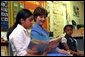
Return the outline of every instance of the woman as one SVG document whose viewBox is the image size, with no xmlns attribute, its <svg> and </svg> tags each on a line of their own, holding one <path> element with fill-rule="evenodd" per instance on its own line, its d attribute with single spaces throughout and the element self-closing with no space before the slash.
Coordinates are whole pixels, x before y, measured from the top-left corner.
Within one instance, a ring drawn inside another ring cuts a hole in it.
<svg viewBox="0 0 85 57">
<path fill-rule="evenodd" d="M 9 38 L 9 42 L 11 45 L 14 57 L 15 56 L 27 56 L 28 55 L 29 57 L 30 53 L 36 52 L 37 51 L 33 51 L 29 49 L 28 48 L 29 44 L 31 39 L 28 34 L 27 29 L 30 29 L 32 27 L 33 15 L 30 11 L 26 9 L 21 9 L 23 10 L 19 11 L 16 17 L 16 21 L 14 25 L 13 26 L 12 28 L 11 26 L 9 33 L 7 35 Z M 30 51 L 30 52 L 29 53 L 29 51 Z"/>
<path fill-rule="evenodd" d="M 49 34 L 43 27 L 43 25 L 46 20 L 47 15 L 47 11 L 43 8 L 42 7 L 38 7 L 35 9 L 33 15 L 34 13 L 34 18 L 35 22 L 36 22 L 31 31 L 32 44 L 33 43 L 37 43 L 35 44 L 34 44 L 38 51 L 38 53 L 43 54 L 49 53 L 48 56 L 55 54 L 55 56 L 66 56 L 63 54 L 61 54 L 55 51 L 58 51 L 55 49 L 59 49 L 55 47 L 59 44 L 57 44 L 60 40 L 56 43 L 57 45 L 52 44 L 54 43 L 50 44 L 50 47 L 49 45 L 49 44 L 48 44 L 50 40 L 49 35 Z M 37 44 L 38 44 L 38 45 L 37 46 Z"/>
</svg>

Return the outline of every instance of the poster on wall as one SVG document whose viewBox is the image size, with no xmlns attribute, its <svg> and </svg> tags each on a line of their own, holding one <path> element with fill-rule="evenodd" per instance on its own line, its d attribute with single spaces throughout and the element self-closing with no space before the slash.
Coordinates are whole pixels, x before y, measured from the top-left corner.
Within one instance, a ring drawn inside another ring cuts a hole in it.
<svg viewBox="0 0 85 57">
<path fill-rule="evenodd" d="M 73 15 L 79 17 L 79 8 L 77 6 L 73 6 Z"/>
<path fill-rule="evenodd" d="M 8 13 L 8 1 L 1 1 L 1 31 L 7 31 L 8 27 L 8 18 L 9 20 Z"/>
</svg>

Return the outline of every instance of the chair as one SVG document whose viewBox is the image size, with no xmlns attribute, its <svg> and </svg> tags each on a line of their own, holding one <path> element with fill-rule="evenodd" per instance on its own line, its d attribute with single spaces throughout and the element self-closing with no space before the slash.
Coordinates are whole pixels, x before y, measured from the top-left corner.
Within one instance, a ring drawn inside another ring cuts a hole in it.
<svg viewBox="0 0 85 57">
<path fill-rule="evenodd" d="M 13 50 L 12 52 L 11 42 L 9 40 L 9 46 L 8 44 L 9 52 L 9 56 L 13 56 Z"/>
</svg>

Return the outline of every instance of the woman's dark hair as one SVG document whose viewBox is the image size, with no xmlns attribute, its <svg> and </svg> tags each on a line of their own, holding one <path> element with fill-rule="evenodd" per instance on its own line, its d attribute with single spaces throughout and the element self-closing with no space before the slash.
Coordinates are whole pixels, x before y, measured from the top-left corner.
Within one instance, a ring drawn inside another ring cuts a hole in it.
<svg viewBox="0 0 85 57">
<path fill-rule="evenodd" d="M 37 7 L 34 11 L 33 13 L 34 17 L 34 21 L 36 21 L 37 16 L 39 16 L 44 15 L 46 18 L 48 14 L 46 9 L 45 9 L 41 7 Z"/>
<path fill-rule="evenodd" d="M 65 29 L 68 27 L 72 27 L 70 28 L 74 29 L 74 26 L 72 25 L 67 25 L 64 27 L 64 31 L 65 33 Z"/>
<path fill-rule="evenodd" d="M 32 14 L 33 16 L 32 12 L 26 9 L 23 9 L 19 11 L 16 17 L 16 21 L 14 25 L 8 29 L 7 36 L 8 40 L 9 38 L 9 36 L 14 29 L 16 28 L 17 24 L 21 24 L 21 19 L 26 20 L 26 18 L 30 17 Z"/>
</svg>

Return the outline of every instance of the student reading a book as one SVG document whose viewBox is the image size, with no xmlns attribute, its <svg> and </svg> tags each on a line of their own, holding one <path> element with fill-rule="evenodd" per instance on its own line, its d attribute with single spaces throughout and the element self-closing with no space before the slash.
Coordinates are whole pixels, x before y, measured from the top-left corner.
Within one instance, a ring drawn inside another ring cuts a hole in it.
<svg viewBox="0 0 85 57">
<path fill-rule="evenodd" d="M 47 56 L 66 56 L 68 55 L 64 54 L 64 50 L 61 54 L 60 51 L 59 53 L 60 49 L 56 48 L 58 46 L 58 42 L 62 39 L 60 37 L 59 39 L 55 41 L 56 40 L 52 40 L 49 38 L 49 34 L 43 27 L 43 25 L 46 20 L 47 14 L 48 14 L 46 10 L 45 9 L 41 7 L 37 7 L 34 11 L 33 16 L 34 14 L 34 21 L 36 22 L 33 27 L 31 31 L 31 37 L 32 39 L 31 44 L 33 44 L 29 46 L 32 46 L 30 47 L 31 49 L 33 45 L 34 50 L 38 49 L 36 50 L 38 50 L 38 54 L 46 54 L 47 52 Z M 70 54 L 68 52 L 65 53 Z M 58 52 L 57 53 L 57 51 L 58 51 Z"/>
<path fill-rule="evenodd" d="M 9 42 L 11 45 L 12 50 L 13 54 L 13 56 L 30 56 L 30 53 L 34 53 L 37 51 L 33 51 L 29 49 L 28 48 L 29 44 L 31 39 L 29 35 L 28 34 L 27 29 L 30 29 L 32 27 L 33 15 L 30 11 L 26 9 L 23 9 L 19 11 L 16 17 L 16 21 L 13 27 L 11 27 L 7 35 L 8 37 L 9 35 Z M 30 52 L 29 53 L 29 51 L 30 51 Z"/>
<path fill-rule="evenodd" d="M 64 28 L 64 32 L 67 34 L 61 39 L 61 43 L 60 48 L 62 48 L 69 51 L 75 56 L 84 56 L 84 53 L 83 52 L 78 50 L 77 47 L 77 43 L 76 39 L 75 39 L 72 37 L 73 29 L 74 28 L 73 25 L 66 25 Z"/>
</svg>

